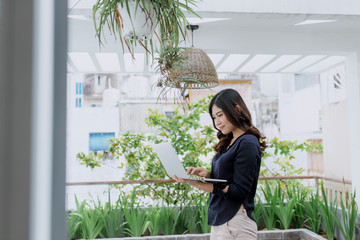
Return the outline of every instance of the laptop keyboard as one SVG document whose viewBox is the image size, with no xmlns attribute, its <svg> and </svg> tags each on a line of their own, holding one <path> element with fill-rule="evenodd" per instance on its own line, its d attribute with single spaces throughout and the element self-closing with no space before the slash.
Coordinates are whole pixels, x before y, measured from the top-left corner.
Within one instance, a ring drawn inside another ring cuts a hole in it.
<svg viewBox="0 0 360 240">
<path fill-rule="evenodd" d="M 193 180 L 197 180 L 205 182 L 203 181 L 205 180 L 201 177 L 189 177 L 189 179 Z"/>
</svg>

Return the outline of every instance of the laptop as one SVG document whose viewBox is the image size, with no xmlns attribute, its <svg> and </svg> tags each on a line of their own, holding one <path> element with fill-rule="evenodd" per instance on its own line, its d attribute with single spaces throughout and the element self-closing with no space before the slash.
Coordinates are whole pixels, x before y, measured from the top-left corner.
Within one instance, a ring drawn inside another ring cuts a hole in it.
<svg viewBox="0 0 360 240">
<path fill-rule="evenodd" d="M 153 145 L 153 147 L 158 156 L 162 163 L 168 175 L 172 178 L 173 175 L 175 175 L 179 178 L 194 180 L 196 180 L 206 182 L 227 182 L 227 180 L 223 179 L 202 178 L 202 177 L 195 176 L 197 177 L 190 177 L 185 170 L 176 153 L 174 148 L 173 147 L 170 142 L 164 142 L 166 143 L 162 143 Z"/>
</svg>

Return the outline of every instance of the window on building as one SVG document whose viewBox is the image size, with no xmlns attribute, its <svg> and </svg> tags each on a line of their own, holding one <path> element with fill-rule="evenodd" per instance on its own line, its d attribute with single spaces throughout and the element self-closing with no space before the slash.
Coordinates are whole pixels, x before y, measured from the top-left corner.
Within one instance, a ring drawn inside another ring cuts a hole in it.
<svg viewBox="0 0 360 240">
<path fill-rule="evenodd" d="M 111 132 L 113 133 L 90 133 L 89 136 L 89 149 L 91 152 L 95 152 L 96 155 L 99 152 L 104 153 L 107 155 L 106 158 L 110 158 L 112 157 L 107 154 L 107 150 L 108 150 L 110 145 L 110 141 L 109 140 L 115 137 L 115 133 Z"/>
<path fill-rule="evenodd" d="M 79 82 L 77 82 L 76 85 L 76 95 L 80 95 L 83 94 L 83 83 Z"/>
<path fill-rule="evenodd" d="M 174 111 L 165 111 L 165 115 L 168 119 L 172 119 L 174 115 Z"/>
<path fill-rule="evenodd" d="M 82 102 L 81 98 L 76 98 L 75 106 L 78 108 L 81 108 L 82 106 Z"/>
</svg>

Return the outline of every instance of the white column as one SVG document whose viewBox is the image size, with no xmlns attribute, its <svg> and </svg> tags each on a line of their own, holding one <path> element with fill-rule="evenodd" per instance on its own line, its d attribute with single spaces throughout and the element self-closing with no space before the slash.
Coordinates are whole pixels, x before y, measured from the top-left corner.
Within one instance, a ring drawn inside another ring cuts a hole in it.
<svg viewBox="0 0 360 240">
<path fill-rule="evenodd" d="M 67 1 L 43 0 L 0 0 L 0 172 L 0 238 L 10 240 L 61 240 L 66 239 L 65 216 L 65 181 L 66 85 Z"/>
<path fill-rule="evenodd" d="M 32 106 L 31 102 L 33 94 L 31 90 L 33 86 L 32 69 L 33 45 L 33 11 L 34 3 L 32 0 L 26 1 L 6 0 L 1 2 L 0 11 L 0 233 L 1 239 L 13 240 L 24 239 L 29 239 L 30 225 L 30 200 L 31 158 L 31 122 L 32 114 L 31 110 Z"/>
<path fill-rule="evenodd" d="M 351 177 L 353 189 L 357 191 L 357 203 L 360 204 L 360 176 L 359 172 L 360 166 L 359 150 L 360 142 L 360 85 L 360 72 L 359 55 L 355 53 L 347 56 L 346 63 L 346 78 L 347 100 L 347 106 L 348 118 L 347 122 L 339 122 L 340 129 L 343 124 L 347 124 L 349 131 L 349 142 L 351 169 Z M 341 159 L 339 159 L 339 164 L 341 164 Z M 341 141 L 341 139 L 338 140 Z"/>
<path fill-rule="evenodd" d="M 54 59 L 53 84 L 53 105 L 52 109 L 53 119 L 53 129 L 52 142 L 53 146 L 52 159 L 52 175 L 51 202 L 52 206 L 51 211 L 51 240 L 62 240 L 66 239 L 67 232 L 65 220 L 65 175 L 66 153 L 66 104 L 67 84 L 66 79 L 67 63 L 67 41 L 68 37 L 67 30 L 67 1 L 63 1 L 53 0 L 54 14 L 54 19 L 52 28 L 54 29 L 54 45 L 52 58 Z"/>
</svg>

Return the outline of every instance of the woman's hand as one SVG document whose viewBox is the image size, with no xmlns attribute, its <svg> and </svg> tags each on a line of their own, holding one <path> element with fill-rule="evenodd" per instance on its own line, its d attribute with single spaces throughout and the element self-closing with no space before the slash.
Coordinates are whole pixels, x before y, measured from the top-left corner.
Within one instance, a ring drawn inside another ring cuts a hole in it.
<svg viewBox="0 0 360 240">
<path fill-rule="evenodd" d="M 194 180 L 179 178 L 175 175 L 173 175 L 173 179 L 177 182 L 179 183 L 183 183 L 191 185 L 196 187 L 198 182 L 200 181 Z"/>
<path fill-rule="evenodd" d="M 201 177 L 210 178 L 210 171 L 207 170 L 203 168 L 199 167 L 189 167 L 187 171 L 187 174 L 190 175 L 195 175 Z"/>
<path fill-rule="evenodd" d="M 207 183 L 196 180 L 191 180 L 187 179 L 179 178 L 175 175 L 173 175 L 173 179 L 177 182 L 179 183 L 183 183 L 191 185 L 199 189 L 204 191 L 211 192 L 213 191 L 213 184 L 211 183 Z"/>
</svg>

